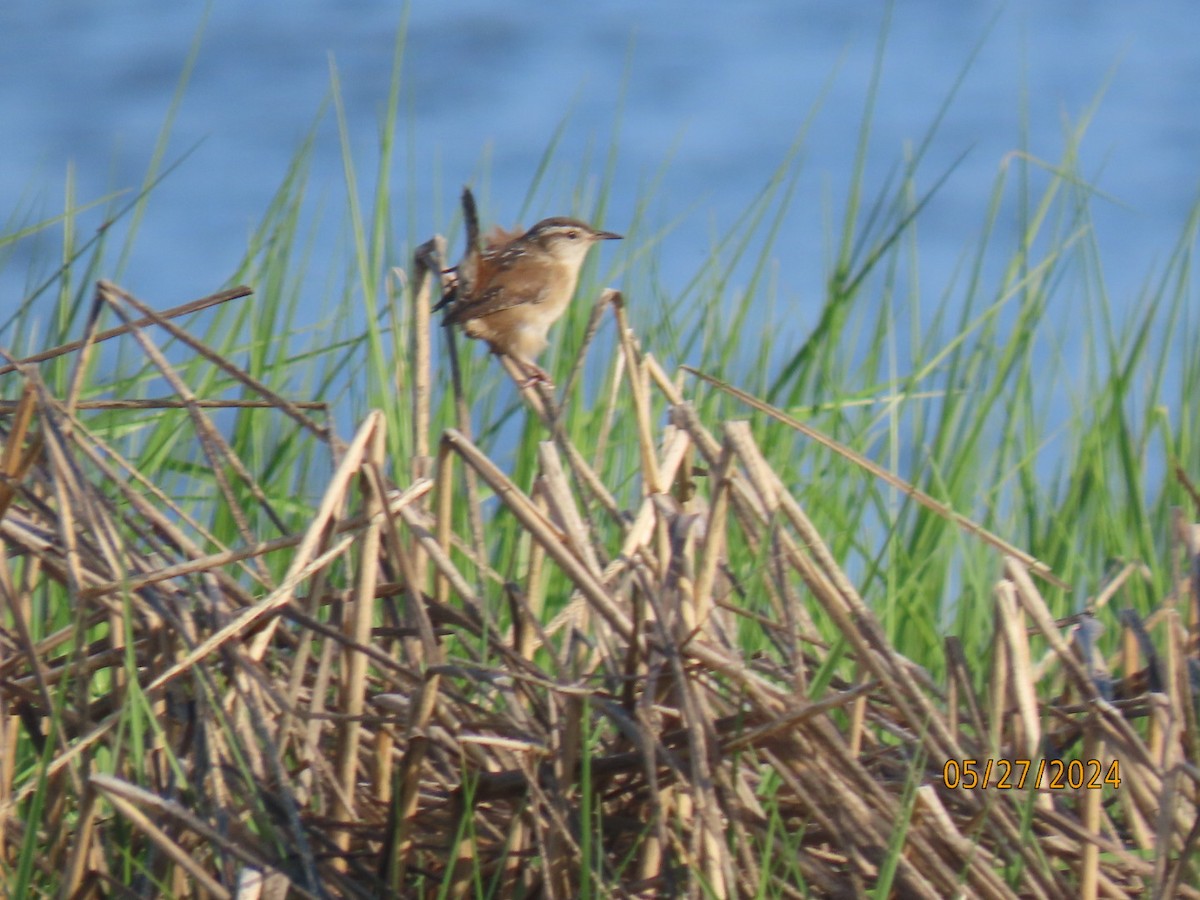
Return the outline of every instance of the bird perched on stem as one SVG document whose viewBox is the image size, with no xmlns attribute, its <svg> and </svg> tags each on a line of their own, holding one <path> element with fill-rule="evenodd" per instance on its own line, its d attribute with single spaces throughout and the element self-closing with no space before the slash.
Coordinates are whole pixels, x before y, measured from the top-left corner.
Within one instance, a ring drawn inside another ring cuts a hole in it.
<svg viewBox="0 0 1200 900">
<path fill-rule="evenodd" d="M 596 229 L 581 221 L 562 217 L 544 219 L 518 237 L 499 231 L 483 246 L 480 241 L 478 215 L 471 190 L 465 187 L 462 197 L 467 242 L 464 256 L 456 269 L 457 283 L 434 309 L 449 307 L 442 324 L 459 325 L 468 336 L 486 341 L 494 353 L 508 355 L 529 375 L 528 384 L 540 381 L 550 382 L 550 377 L 534 360 L 547 345 L 547 330 L 565 311 L 576 289 L 579 274 L 590 247 L 600 240 L 621 239 L 621 235 Z"/>
</svg>

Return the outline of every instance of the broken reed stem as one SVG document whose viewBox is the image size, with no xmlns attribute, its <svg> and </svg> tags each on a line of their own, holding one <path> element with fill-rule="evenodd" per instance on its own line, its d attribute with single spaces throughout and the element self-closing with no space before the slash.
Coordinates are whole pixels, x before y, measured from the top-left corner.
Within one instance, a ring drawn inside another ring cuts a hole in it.
<svg viewBox="0 0 1200 900">
<path fill-rule="evenodd" d="M 443 326 L 442 330 L 445 335 L 451 368 L 457 430 L 470 439 L 472 434 L 471 413 L 465 393 L 455 328 Z M 487 559 L 486 546 L 483 531 L 483 517 L 476 473 L 468 467 L 464 472 L 466 488 L 466 506 L 471 538 L 471 547 L 476 559 L 482 561 Z M 476 575 L 477 592 L 482 593 L 484 578 L 481 570 Z M 439 483 L 445 482 L 449 488 L 449 482 L 439 478 Z"/>
<path fill-rule="evenodd" d="M 160 320 L 173 319 L 219 305 L 232 300 L 244 298 L 253 294 L 253 290 L 246 286 L 237 286 L 157 313 L 154 319 L 148 317 L 135 320 L 95 334 L 92 339 L 92 343 L 99 343 L 128 333 L 135 328 L 141 328 Z M 10 374 L 23 365 L 32 365 L 62 356 L 79 350 L 85 344 L 85 340 L 78 340 L 14 361 L 6 365 L 0 366 L 0 376 Z"/>
<path fill-rule="evenodd" d="M 614 629 L 627 640 L 632 631 L 631 624 L 600 583 L 581 562 L 566 550 L 551 524 L 542 518 L 536 507 L 494 463 L 483 454 L 463 435 L 452 429 L 443 434 L 443 441 L 486 481 L 502 503 L 510 509 L 534 539 L 539 541 L 548 554 L 564 571 Z"/>
<path fill-rule="evenodd" d="M 247 468 L 213 424 L 192 402 L 195 396 L 158 348 L 140 328 L 132 327 L 132 334 L 150 360 L 180 397 L 188 403 L 187 411 L 195 427 L 202 448 L 210 463 L 214 477 L 229 507 L 233 519 L 243 540 L 247 543 L 253 543 L 252 531 L 225 471 L 227 465 L 255 498 L 264 512 L 281 533 L 288 530 Z M 129 318 L 122 306 L 123 300 L 144 311 L 144 307 L 102 281 L 97 291 L 118 315 L 128 322 Z M 269 583 L 269 575 L 261 565 L 258 573 L 265 583 Z"/>
<path fill-rule="evenodd" d="M 436 462 L 431 455 L 430 433 L 432 417 L 431 404 L 432 311 L 435 284 L 440 295 L 446 288 L 444 279 L 445 241 L 439 234 L 418 247 L 413 256 L 413 275 L 411 281 L 403 278 L 403 283 L 416 288 L 411 291 L 412 307 L 412 327 L 410 331 L 412 426 L 414 454 L 410 467 L 410 477 L 415 481 L 436 476 Z M 408 587 L 419 594 L 429 590 L 427 559 L 419 544 L 413 547 L 411 562 L 414 571 L 406 574 L 406 579 L 416 578 Z M 399 380 L 402 360 L 395 360 Z M 397 276 L 403 275 L 402 269 Z"/>
<path fill-rule="evenodd" d="M 842 456 L 911 497 L 920 504 L 958 525 L 962 529 L 1020 561 L 1032 571 L 1053 585 L 1067 592 L 1071 587 L 1055 575 L 1048 566 L 913 485 L 899 478 L 870 459 L 751 395 L 689 366 L 681 366 L 683 370 L 690 373 L 758 410 L 774 418 Z"/>
<path fill-rule="evenodd" d="M 643 491 L 646 495 L 664 492 L 666 488 L 661 479 L 657 468 L 650 416 L 650 405 L 644 368 L 635 347 L 634 337 L 626 316 L 623 298 L 619 292 L 611 291 L 609 301 L 613 309 L 630 385 L 642 463 Z"/>
<path fill-rule="evenodd" d="M 412 324 L 411 337 L 412 431 L 415 454 L 414 464 L 431 456 L 429 439 L 431 416 L 431 312 L 433 304 L 433 286 L 443 287 L 442 271 L 445 267 L 445 241 L 439 236 L 419 246 L 414 253 L 413 260 Z M 412 472 L 414 478 L 426 473 Z"/>
<path fill-rule="evenodd" d="M 150 344 L 141 334 L 144 326 L 128 320 L 120 306 L 120 301 L 127 303 L 151 323 L 163 329 L 174 338 L 180 341 L 214 366 L 253 392 L 263 397 L 319 439 L 328 439 L 330 435 L 327 427 L 314 421 L 302 413 L 299 408 L 243 369 L 238 367 L 159 313 L 133 295 L 106 281 L 100 281 L 96 293 L 125 320 L 129 329 L 151 356 Z M 155 364 L 189 406 L 193 404 L 194 396 L 178 390 L 169 373 L 170 366 L 155 359 Z"/>
<path fill-rule="evenodd" d="M 562 405 L 556 403 L 552 388 L 543 382 L 528 383 L 528 377 L 521 366 L 507 357 L 501 357 L 501 363 L 518 389 L 522 397 L 544 426 L 550 433 L 564 455 L 572 472 L 581 485 L 601 506 L 614 522 L 621 523 L 621 511 L 617 502 L 592 466 L 588 464 L 578 450 L 567 437 L 560 421 Z M 595 528 L 585 506 L 584 518 L 588 523 L 589 531 L 594 532 Z"/>
<path fill-rule="evenodd" d="M 367 478 L 358 480 L 364 492 L 364 511 L 369 521 L 361 545 L 362 560 L 358 568 L 359 575 L 353 600 L 342 611 L 343 629 L 352 642 L 343 646 L 343 672 L 341 708 L 345 716 L 341 724 L 336 764 L 341 790 L 336 796 L 334 815 L 341 820 L 351 821 L 356 818 L 354 799 L 359 775 L 359 745 L 361 730 L 360 718 L 366 706 L 367 656 L 354 647 L 370 644 L 374 610 L 375 591 L 379 570 L 377 563 L 382 544 L 381 523 L 384 498 L 378 489 L 383 485 L 378 481 Z M 373 468 L 377 473 L 385 468 L 385 430 L 381 419 L 373 430 L 364 448 L 363 468 Z M 337 847 L 344 853 L 349 852 L 351 835 L 347 830 L 336 834 Z"/>
<path fill-rule="evenodd" d="M 277 406 L 269 400 L 235 400 L 197 399 L 190 405 L 187 401 L 162 398 L 136 400 L 131 399 L 79 401 L 70 409 L 74 412 L 104 410 L 141 410 L 184 409 L 191 405 L 204 409 L 273 409 Z M 291 401 L 294 408 L 327 412 L 329 407 L 325 401 Z M 12 414 L 19 410 L 19 402 L 7 401 L 0 401 L 0 414 Z"/>
<path fill-rule="evenodd" d="M 28 379 L 22 383 L 21 397 L 15 406 L 14 414 L 4 446 L 0 451 L 0 523 L 17 492 L 15 486 L 22 482 L 40 457 L 43 445 L 40 435 L 35 435 L 26 447 L 26 440 L 36 405 L 35 387 Z"/>
</svg>

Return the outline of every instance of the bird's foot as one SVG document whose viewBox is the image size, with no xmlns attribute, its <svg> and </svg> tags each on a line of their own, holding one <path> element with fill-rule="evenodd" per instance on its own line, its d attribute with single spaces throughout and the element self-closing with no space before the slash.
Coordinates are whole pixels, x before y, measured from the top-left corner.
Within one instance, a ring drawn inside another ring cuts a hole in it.
<svg viewBox="0 0 1200 900">
<path fill-rule="evenodd" d="M 552 389 L 554 388 L 554 383 L 549 373 L 534 363 L 523 360 L 517 360 L 519 366 L 527 372 L 527 378 L 518 384 L 521 389 L 529 388 L 536 384 L 541 383 Z"/>
<path fill-rule="evenodd" d="M 442 295 L 438 303 L 433 307 L 432 311 L 436 312 L 452 305 L 458 298 L 460 282 L 457 267 L 441 270 L 442 282 Z"/>
</svg>

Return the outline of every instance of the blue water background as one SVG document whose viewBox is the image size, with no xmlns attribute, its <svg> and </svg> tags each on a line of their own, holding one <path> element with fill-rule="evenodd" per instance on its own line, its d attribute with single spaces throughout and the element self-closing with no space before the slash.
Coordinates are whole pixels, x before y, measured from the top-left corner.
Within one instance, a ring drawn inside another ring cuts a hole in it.
<svg viewBox="0 0 1200 900">
<path fill-rule="evenodd" d="M 585 4 L 415 3 L 409 13 L 394 186 L 396 262 L 425 237 L 451 227 L 462 182 L 478 185 L 486 218 L 506 223 L 568 212 L 591 213 L 616 134 L 616 155 L 604 225 L 623 231 L 650 190 L 643 236 L 667 227 L 631 305 L 635 321 L 654 321 L 655 304 L 680 293 L 803 134 L 792 169 L 795 192 L 772 253 L 772 300 L 756 312 L 772 321 L 780 357 L 802 341 L 816 322 L 827 285 L 887 6 L 873 2 L 614 2 Z M 918 220 L 921 308 L 930 311 L 961 282 L 961 263 L 978 245 L 996 177 L 1021 149 L 1053 166 L 1094 104 L 1078 167 L 1096 191 L 1092 212 L 1107 292 L 1119 318 L 1134 310 L 1151 275 L 1162 270 L 1195 201 L 1200 162 L 1200 11 L 1183 1 L 954 3 L 902 0 L 893 5 L 872 122 L 865 182 L 869 200 L 923 138 L 961 75 L 962 81 L 918 170 L 918 188 L 925 188 L 962 159 Z M 309 194 L 322 211 L 304 304 L 307 321 L 319 324 L 331 299 L 321 257 L 346 262 L 342 149 L 328 102 L 331 64 L 336 65 L 363 192 L 371 185 L 402 5 L 382 2 L 257 4 L 216 0 L 204 25 L 196 66 L 177 114 L 166 159 L 192 154 L 154 193 L 120 283 L 162 308 L 212 292 L 231 276 L 300 142 L 317 122 Z M 79 203 L 140 185 L 204 14 L 200 5 L 127 0 L 108 3 L 9 1 L 0 7 L 0 211 L 9 229 L 60 213 L 69 166 Z M 53 230 L 9 246 L 0 273 L 0 320 L 54 269 L 60 252 Z M 604 249 L 603 264 L 619 284 L 637 249 L 629 242 Z M 543 181 L 525 205 L 543 153 L 561 125 L 562 139 Z M 1010 195 L 994 241 L 1011 244 L 1018 227 Z M 1071 323 L 1072 290 L 1063 290 L 1049 318 Z M 5 334 L 2 342 L 28 350 L 40 345 L 38 334 Z M 750 274 L 736 269 L 728 287 L 731 305 Z M 80 217 L 82 234 L 101 224 L 100 209 Z M 1076 354 L 1068 332 L 1061 354 Z M 999 282 L 995 261 L 984 276 Z"/>
</svg>

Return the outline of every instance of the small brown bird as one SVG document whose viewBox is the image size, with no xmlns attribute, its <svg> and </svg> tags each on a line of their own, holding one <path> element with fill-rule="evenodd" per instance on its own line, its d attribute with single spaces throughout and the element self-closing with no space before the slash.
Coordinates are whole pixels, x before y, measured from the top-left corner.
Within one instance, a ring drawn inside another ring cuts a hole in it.
<svg viewBox="0 0 1200 900">
<path fill-rule="evenodd" d="M 457 284 L 435 308 L 450 306 L 442 324 L 460 324 L 467 336 L 487 341 L 493 352 L 509 356 L 530 375 L 527 384 L 551 378 L 534 360 L 547 345 L 548 328 L 564 313 L 576 289 L 579 273 L 591 246 L 600 240 L 621 239 L 621 235 L 596 229 L 577 219 L 558 217 L 544 219 L 523 234 L 515 237 L 497 229 L 484 247 L 480 245 L 478 217 L 472 192 L 466 187 L 462 196 L 467 242 L 464 257 L 457 267 Z"/>
</svg>

